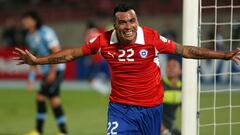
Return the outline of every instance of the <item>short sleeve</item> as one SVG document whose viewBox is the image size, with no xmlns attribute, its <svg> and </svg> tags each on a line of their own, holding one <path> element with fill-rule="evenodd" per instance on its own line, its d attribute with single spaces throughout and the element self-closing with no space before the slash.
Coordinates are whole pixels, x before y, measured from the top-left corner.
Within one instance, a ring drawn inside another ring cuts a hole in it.
<svg viewBox="0 0 240 135">
<path fill-rule="evenodd" d="M 175 45 L 174 41 L 168 39 L 158 34 L 157 33 L 154 39 L 154 44 L 157 50 L 161 53 L 163 53 L 172 54 L 176 52 L 176 43 Z"/>
<path fill-rule="evenodd" d="M 49 48 L 53 48 L 52 47 L 57 45 L 58 47 L 59 45 L 60 44 L 56 34 L 52 29 L 47 29 L 45 32 L 44 37 L 45 41 L 46 41 Z"/>
<path fill-rule="evenodd" d="M 33 45 L 34 47 L 33 43 L 34 43 L 32 38 L 30 34 L 27 34 L 25 39 L 25 43 L 27 47 L 28 48 L 29 48 L 32 53 L 36 54 L 36 50 L 35 52 L 36 49 L 34 49 Z"/>
<path fill-rule="evenodd" d="M 83 54 L 86 55 L 95 54 L 99 52 L 100 50 L 100 36 L 96 37 L 92 39 L 88 42 L 85 43 L 82 47 Z"/>
</svg>

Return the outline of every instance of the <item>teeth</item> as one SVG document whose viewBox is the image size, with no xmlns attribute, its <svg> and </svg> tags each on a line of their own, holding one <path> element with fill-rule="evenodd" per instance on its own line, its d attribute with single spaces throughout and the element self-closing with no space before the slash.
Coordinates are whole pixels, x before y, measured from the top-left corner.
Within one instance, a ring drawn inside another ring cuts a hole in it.
<svg viewBox="0 0 240 135">
<path fill-rule="evenodd" d="M 128 31 L 124 33 L 128 36 L 130 36 L 134 33 L 132 31 Z"/>
</svg>

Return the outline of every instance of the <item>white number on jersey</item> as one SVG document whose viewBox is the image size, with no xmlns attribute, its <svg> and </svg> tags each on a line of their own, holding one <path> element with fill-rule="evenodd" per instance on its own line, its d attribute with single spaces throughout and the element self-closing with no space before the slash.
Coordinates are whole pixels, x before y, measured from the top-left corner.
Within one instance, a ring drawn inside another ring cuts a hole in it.
<svg viewBox="0 0 240 135">
<path fill-rule="evenodd" d="M 132 48 L 125 50 L 121 49 L 119 50 L 120 54 L 118 57 L 118 60 L 121 61 L 126 61 L 133 62 L 134 60 L 134 58 L 130 58 L 134 55 L 134 50 Z M 127 59 L 123 58 L 126 54 L 127 51 L 127 58 L 125 58 Z"/>
</svg>

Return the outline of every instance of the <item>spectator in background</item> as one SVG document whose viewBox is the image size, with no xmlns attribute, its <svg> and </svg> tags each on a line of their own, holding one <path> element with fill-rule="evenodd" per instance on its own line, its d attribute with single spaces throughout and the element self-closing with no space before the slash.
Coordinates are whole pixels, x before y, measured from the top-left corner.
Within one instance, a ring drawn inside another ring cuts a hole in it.
<svg viewBox="0 0 240 135">
<path fill-rule="evenodd" d="M 19 27 L 20 23 L 19 25 L 17 21 L 15 18 L 7 18 L 5 22 L 5 27 L 2 34 L 3 44 L 5 48 L 20 47 L 24 46 L 24 43 L 25 31 Z"/>
<path fill-rule="evenodd" d="M 42 75 L 41 86 L 36 96 L 37 113 L 36 114 L 36 126 L 34 130 L 25 135 L 43 135 L 43 128 L 47 113 L 46 99 L 49 99 L 51 107 L 55 116 L 60 132 L 56 135 L 66 135 L 67 133 L 65 117 L 62 106 L 60 102 L 60 87 L 64 77 L 65 64 L 55 64 L 51 65 L 41 65 L 40 68 Z M 30 51 L 36 55 L 41 56 L 45 56 L 50 54 L 61 50 L 60 44 L 58 39 L 53 29 L 43 24 L 41 17 L 35 12 L 31 11 L 23 14 L 22 18 L 22 22 L 24 27 L 28 32 L 26 38 L 27 45 Z M 29 74 L 29 81 L 30 85 L 34 79 L 35 73 L 33 72 L 34 66 L 31 66 Z"/>
<path fill-rule="evenodd" d="M 233 33 L 234 31 L 233 36 L 233 40 L 240 40 L 240 25 L 236 25 L 234 28 Z M 235 41 L 234 43 L 233 41 L 233 46 L 236 47 L 240 47 L 240 41 Z"/>
<path fill-rule="evenodd" d="M 97 16 L 102 17 L 107 17 L 112 9 L 113 8 L 113 4 L 112 0 L 100 0 L 98 1 L 94 1 L 94 5 L 96 6 L 95 9 L 97 9 Z"/>
<path fill-rule="evenodd" d="M 106 95 L 109 93 L 110 89 L 108 85 L 107 84 L 109 77 L 109 71 L 108 66 L 106 62 L 100 54 L 95 54 L 93 55 L 88 57 L 86 63 L 87 64 L 89 68 L 88 73 L 88 79 L 91 83 L 91 86 L 97 91 L 104 95 Z M 97 26 L 93 20 L 88 20 L 87 23 L 87 28 L 85 32 L 85 41 L 88 42 L 92 40 L 95 40 L 99 35 L 105 31 L 105 29 L 101 27 Z"/>
<path fill-rule="evenodd" d="M 164 93 L 163 108 L 164 106 L 163 113 L 163 120 L 162 127 L 161 131 L 162 135 L 181 135 L 181 134 L 180 130 L 175 127 L 176 114 L 177 110 L 181 103 L 181 90 L 182 86 L 180 78 L 181 74 L 181 68 L 180 64 L 176 59 L 172 58 L 171 58 L 167 60 L 166 69 L 166 76 L 162 79 L 162 83 L 164 88 Z"/>
<path fill-rule="evenodd" d="M 162 35 L 163 36 L 169 39 L 176 41 L 177 40 L 177 36 L 173 21 L 174 20 L 172 20 L 169 18 L 167 18 L 164 24 L 165 24 L 165 28 L 166 28 L 162 33 L 161 31 Z"/>
<path fill-rule="evenodd" d="M 225 47 L 224 48 L 224 44 L 223 39 L 224 39 L 223 34 L 224 30 L 223 26 L 219 25 L 218 27 L 217 25 L 216 34 L 215 32 L 215 28 L 212 29 L 210 33 L 209 31 L 209 38 L 210 40 L 214 40 L 215 38 L 216 42 L 216 48 L 214 42 L 211 42 L 214 44 L 209 44 L 207 48 L 212 49 L 210 50 L 214 50 L 217 49 L 215 50 L 227 51 Z"/>
<path fill-rule="evenodd" d="M 238 26 L 234 28 L 233 40 L 234 39 L 240 39 L 240 25 L 236 25 Z"/>
<path fill-rule="evenodd" d="M 172 19 L 169 17 L 167 18 L 166 19 L 164 23 L 165 29 L 165 30 L 161 32 L 160 30 L 160 32 L 162 36 L 168 39 L 170 39 L 174 41 L 177 41 L 177 36 L 174 23 Z M 160 62 L 160 64 L 162 68 L 161 67 L 161 72 L 163 76 L 166 76 L 166 72 L 164 71 L 166 71 L 165 67 L 166 69 L 166 64 L 167 60 L 172 58 L 177 60 L 181 63 L 182 62 L 182 58 L 180 56 L 168 54 L 159 54 L 159 57 L 158 55 Z"/>
</svg>

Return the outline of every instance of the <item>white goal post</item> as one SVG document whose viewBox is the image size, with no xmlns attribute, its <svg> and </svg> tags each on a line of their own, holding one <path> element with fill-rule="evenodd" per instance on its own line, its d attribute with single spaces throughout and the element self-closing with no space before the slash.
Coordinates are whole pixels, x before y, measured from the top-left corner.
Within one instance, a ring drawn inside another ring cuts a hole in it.
<svg viewBox="0 0 240 135">
<path fill-rule="evenodd" d="M 185 59 L 183 59 L 182 72 L 183 81 L 182 92 L 182 125 L 182 134 L 185 135 L 197 135 L 197 64 L 197 60 Z M 183 45 L 192 45 L 197 46 L 198 42 L 198 25 L 199 5 L 199 1 L 197 0 L 184 0 L 183 3 Z"/>
</svg>

